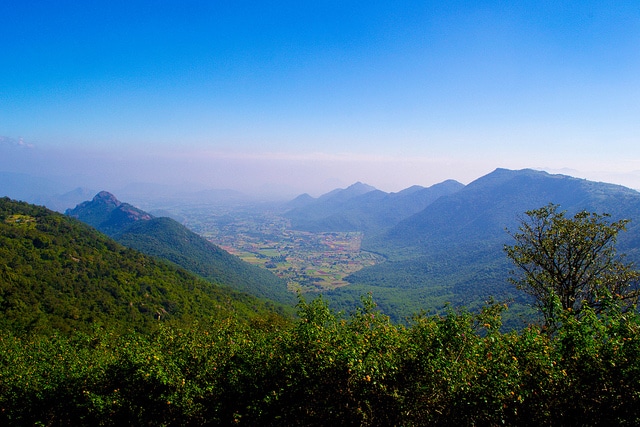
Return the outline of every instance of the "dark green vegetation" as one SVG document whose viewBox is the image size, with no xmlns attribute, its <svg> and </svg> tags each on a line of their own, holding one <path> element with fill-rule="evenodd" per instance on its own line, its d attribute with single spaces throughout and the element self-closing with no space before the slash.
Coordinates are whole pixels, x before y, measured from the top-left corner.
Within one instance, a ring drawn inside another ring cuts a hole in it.
<svg viewBox="0 0 640 427">
<path fill-rule="evenodd" d="M 624 311 L 622 305 L 610 304 L 597 310 L 586 304 L 578 317 L 571 309 L 557 308 L 553 331 L 535 325 L 505 332 L 501 326 L 505 304 L 489 303 L 476 312 L 451 308 L 439 315 L 415 315 L 405 324 L 394 323 L 378 310 L 371 297 L 362 298 L 358 308 L 345 316 L 333 312 L 323 298 L 299 302 L 297 319 L 286 319 L 263 310 L 256 300 L 214 286 L 168 264 L 127 249 L 77 221 L 35 206 L 0 198 L 1 313 L 0 330 L 0 425 L 98 426 L 143 425 L 181 426 L 186 425 L 457 425 L 639 425 L 640 419 L 640 316 L 636 310 Z"/>
<path fill-rule="evenodd" d="M 393 324 L 366 298 L 363 307 L 346 318 L 335 316 L 321 299 L 299 304 L 299 319 L 289 324 L 259 323 L 248 324 L 229 319 L 211 324 L 203 323 L 186 329 L 163 327 L 150 335 L 132 334 L 119 335 L 99 329 L 86 334 L 18 337 L 3 328 L 0 337 L 0 422 L 4 425 L 106 425 L 301 425 L 637 425 L 640 421 L 640 318 L 634 313 L 605 312 L 598 316 L 589 311 L 579 322 L 574 316 L 563 316 L 557 332 L 551 336 L 533 326 L 517 332 L 500 333 L 501 305 L 489 305 L 479 315 L 452 311 L 442 316 L 417 316 L 406 326 Z"/>
<path fill-rule="evenodd" d="M 247 295 L 221 286 L 216 286 L 172 265 L 124 247 L 82 223 L 44 208 L 3 198 L 0 202 L 0 327 L 21 332 L 35 332 L 85 330 L 92 328 L 92 324 L 104 325 L 116 330 L 152 331 L 159 320 L 180 323 L 235 314 L 245 317 L 268 313 L 266 304 Z"/>
<path fill-rule="evenodd" d="M 286 282 L 269 272 L 244 262 L 201 237 L 174 220 L 166 217 L 158 218 L 128 204 L 120 202 L 110 193 L 100 192 L 90 201 L 84 202 L 73 209 L 66 211 L 67 215 L 77 218 L 110 236 L 122 244 L 146 254 L 167 260 L 214 283 L 227 285 L 239 291 L 246 292 L 261 298 L 267 298 L 285 304 L 293 305 L 295 301 L 294 295 L 288 292 Z"/>
<path fill-rule="evenodd" d="M 381 309 L 395 320 L 401 320 L 420 309 L 439 310 L 448 302 L 455 306 L 474 308 L 491 297 L 527 304 L 532 301 L 508 284 L 508 273 L 511 267 L 503 252 L 504 244 L 510 244 L 512 239 L 506 231 L 516 229 L 525 212 L 553 203 L 558 205 L 570 215 L 583 211 L 611 214 L 613 218 L 631 220 L 626 231 L 619 236 L 618 249 L 628 255 L 628 261 L 640 263 L 640 193 L 624 187 L 531 170 L 514 171 L 499 169 L 453 193 L 442 196 L 414 215 L 399 222 L 389 230 L 381 234 L 365 233 L 363 249 L 384 255 L 388 261 L 359 271 L 346 278 L 352 285 L 324 294 L 339 307 L 346 307 L 364 293 L 372 292 Z"/>
<path fill-rule="evenodd" d="M 115 239 L 124 245 L 138 250 L 144 253 L 168 260 L 214 283 L 223 283 L 237 290 L 249 293 L 260 298 L 267 298 L 282 303 L 292 305 L 295 301 L 294 295 L 287 291 L 286 282 L 270 272 L 243 262 L 240 258 L 232 255 L 181 225 L 173 219 L 163 217 L 134 223 L 123 232 L 117 235 Z"/>
<path fill-rule="evenodd" d="M 598 315 L 614 304 L 624 311 L 635 308 L 640 294 L 640 273 L 616 253 L 615 243 L 619 232 L 625 230 L 628 220 L 609 221 L 609 216 L 582 211 L 569 218 L 554 205 L 550 204 L 544 207 L 526 212 L 529 218 L 520 225 L 519 231 L 512 234 L 516 244 L 505 247 L 505 252 L 518 268 L 520 273 L 510 279 L 513 284 L 533 297 L 539 310 L 543 314 L 547 328 L 555 328 L 558 310 L 570 311 L 577 318 L 582 318 L 586 306 Z"/>
</svg>

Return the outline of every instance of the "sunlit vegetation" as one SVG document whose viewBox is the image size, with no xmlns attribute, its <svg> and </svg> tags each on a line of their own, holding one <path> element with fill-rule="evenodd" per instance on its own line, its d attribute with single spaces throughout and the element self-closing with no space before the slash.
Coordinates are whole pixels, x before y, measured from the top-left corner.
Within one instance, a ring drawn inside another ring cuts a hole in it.
<svg viewBox="0 0 640 427">
<path fill-rule="evenodd" d="M 502 327 L 507 305 L 490 301 L 476 310 L 450 306 L 439 314 L 416 314 L 403 323 L 394 322 L 379 309 L 371 295 L 361 297 L 356 309 L 336 313 L 322 297 L 307 300 L 300 295 L 295 319 L 279 316 L 258 300 L 199 279 L 185 271 L 122 246 L 77 221 L 35 206 L 0 198 L 0 425 L 95 426 L 146 425 L 162 426 L 209 425 L 321 426 L 328 425 L 639 425 L 640 416 L 640 314 L 624 305 L 613 302 L 597 309 L 585 304 L 578 317 L 571 309 L 557 305 L 552 328 L 532 324 L 516 330 Z"/>
<path fill-rule="evenodd" d="M 237 313 L 247 317 L 267 312 L 273 305 L 220 285 L 214 285 L 170 264 L 142 254 L 119 244 L 80 222 L 40 207 L 0 198 L 0 327 L 22 332 L 35 332 L 85 330 L 95 323 L 117 329 L 149 332 L 157 327 L 158 320 L 177 323 Z"/>
<path fill-rule="evenodd" d="M 4 425 L 481 425 L 578 425 L 582 424 L 637 425 L 640 420 L 640 319 L 637 314 L 613 312 L 596 317 L 593 313 L 579 321 L 568 315 L 554 336 L 533 325 L 519 332 L 500 332 L 502 305 L 489 305 L 479 314 L 453 310 L 442 316 L 417 316 L 406 326 L 394 324 L 366 297 L 360 309 L 345 317 L 334 314 L 322 299 L 299 303 L 299 319 L 286 323 L 264 319 L 248 323 L 229 318 L 212 323 L 199 323 L 187 328 L 162 327 L 151 334 L 117 334 L 102 328 L 79 334 L 19 337 L 4 328 L 0 340 L 0 421 Z"/>
</svg>

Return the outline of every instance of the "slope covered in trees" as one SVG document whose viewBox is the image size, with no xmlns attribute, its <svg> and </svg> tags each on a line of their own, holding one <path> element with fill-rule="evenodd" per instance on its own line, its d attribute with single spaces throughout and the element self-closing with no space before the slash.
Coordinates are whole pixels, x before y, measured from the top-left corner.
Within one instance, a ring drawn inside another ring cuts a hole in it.
<svg viewBox="0 0 640 427">
<path fill-rule="evenodd" d="M 380 235 L 366 234 L 362 248 L 386 255 L 388 261 L 359 271 L 346 278 L 352 285 L 332 292 L 326 295 L 340 307 L 348 307 L 364 293 L 371 292 L 385 312 L 399 320 L 421 309 L 434 310 L 442 308 L 446 304 L 476 306 L 491 297 L 525 303 L 525 297 L 508 285 L 508 273 L 511 267 L 504 255 L 502 247 L 512 239 L 505 229 L 515 229 L 525 212 L 552 203 L 570 215 L 583 210 L 598 213 L 609 213 L 613 219 L 630 219 L 626 232 L 619 234 L 618 245 L 621 251 L 627 254 L 629 261 L 640 262 L 640 193 L 624 187 L 531 170 L 514 170 L 498 169 L 454 193 L 440 197 L 420 212 L 402 221 L 390 230 Z"/>
<path fill-rule="evenodd" d="M 82 221 L 109 235 L 123 245 L 140 251 L 146 254 L 167 260 L 214 283 L 223 284 L 239 291 L 246 292 L 261 298 L 268 298 L 280 303 L 293 305 L 295 297 L 288 292 L 286 283 L 270 272 L 248 264 L 188 229 L 173 219 L 164 217 L 158 218 L 128 204 L 120 202 L 110 193 L 100 192 L 90 201 L 84 202 L 73 209 L 68 210 L 66 214 Z"/>
<path fill-rule="evenodd" d="M 124 245 L 138 250 L 147 254 L 168 260 L 214 283 L 222 283 L 240 291 L 246 292 L 261 298 L 266 298 L 285 304 L 293 305 L 295 298 L 293 294 L 288 291 L 285 281 L 277 277 L 269 271 L 246 263 L 203 238 L 172 219 L 162 217 L 144 221 L 136 222 L 117 235 L 115 239 Z"/>
<path fill-rule="evenodd" d="M 23 332 L 56 330 L 66 332 L 77 329 L 86 330 L 94 324 L 107 325 L 111 328 L 150 331 L 159 321 L 188 322 L 200 319 L 237 314 L 244 317 L 267 313 L 266 304 L 247 295 L 221 286 L 216 286 L 174 266 L 118 244 L 85 224 L 44 208 L 4 198 L 0 200 L 0 299 L 0 325 L 4 328 Z"/>
<path fill-rule="evenodd" d="M 378 310 L 371 297 L 362 298 L 359 308 L 345 316 L 333 312 L 321 297 L 309 302 L 300 299 L 297 319 L 287 321 L 230 297 L 226 291 L 118 244 L 77 221 L 42 208 L 0 198 L 0 316 L 0 425 L 100 426 L 139 425 L 363 425 L 639 425 L 640 419 L 640 316 L 636 310 L 625 311 L 623 305 L 611 304 L 596 311 L 586 304 L 578 317 L 571 309 L 560 307 L 555 313 L 553 330 L 531 325 L 519 331 L 502 331 L 503 304 L 490 303 L 474 314 L 464 309 L 450 309 L 442 315 L 415 315 L 405 324 L 394 323 Z"/>
</svg>

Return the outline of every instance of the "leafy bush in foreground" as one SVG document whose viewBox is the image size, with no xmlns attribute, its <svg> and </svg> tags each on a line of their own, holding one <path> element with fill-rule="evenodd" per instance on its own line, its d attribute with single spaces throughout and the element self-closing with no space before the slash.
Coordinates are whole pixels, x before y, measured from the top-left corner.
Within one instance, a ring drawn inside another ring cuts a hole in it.
<svg viewBox="0 0 640 427">
<path fill-rule="evenodd" d="M 638 337 L 640 318 L 636 313 L 607 312 L 598 316 L 589 312 L 579 320 L 567 314 L 553 336 L 534 325 L 519 332 L 500 332 L 502 305 L 490 304 L 479 314 L 450 311 L 446 316 L 416 316 L 409 325 L 396 325 L 378 311 L 371 300 L 365 297 L 361 308 L 347 317 L 335 315 L 321 298 L 299 304 L 299 319 L 289 324 L 266 319 L 248 324 L 231 318 L 186 329 L 163 327 L 151 335 L 134 334 L 120 335 L 101 329 L 68 337 L 64 335 L 19 337 L 5 331 L 0 337 L 0 424 L 5 425 L 390 425 L 598 424 L 637 425 L 640 421 L 640 345 Z"/>
</svg>

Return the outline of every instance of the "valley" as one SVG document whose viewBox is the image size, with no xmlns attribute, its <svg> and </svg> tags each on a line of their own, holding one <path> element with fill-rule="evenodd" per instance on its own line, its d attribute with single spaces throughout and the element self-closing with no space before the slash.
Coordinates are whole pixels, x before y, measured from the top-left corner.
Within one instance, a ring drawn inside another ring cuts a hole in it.
<svg viewBox="0 0 640 427">
<path fill-rule="evenodd" d="M 478 309 L 491 298 L 509 302 L 511 309 L 506 322 L 519 328 L 528 317 L 530 300 L 509 283 L 510 265 L 502 249 L 511 240 L 507 230 L 517 230 L 519 217 L 525 212 L 552 202 L 573 213 L 583 209 L 611 214 L 612 218 L 628 218 L 632 220 L 626 232 L 620 236 L 619 247 L 633 262 L 639 260 L 639 236 L 640 199 L 637 192 L 623 187 L 531 170 L 514 171 L 499 169 L 465 186 L 452 180 L 428 187 L 415 186 L 396 193 L 384 193 L 360 182 L 315 198 L 304 194 L 288 202 L 230 204 L 214 203 L 157 205 L 152 207 L 169 214 L 193 232 L 249 263 L 271 272 L 283 280 L 282 292 L 322 293 L 335 309 L 349 311 L 356 305 L 362 295 L 371 294 L 382 311 L 396 321 L 402 321 L 420 311 L 440 312 L 448 305 Z M 270 295 L 268 286 L 263 295 Z M 524 321 L 517 319 L 522 312 Z"/>
<path fill-rule="evenodd" d="M 576 215 L 586 208 L 633 221 L 618 243 L 631 260 L 638 260 L 640 195 L 632 190 L 531 171 L 498 171 L 438 198 L 419 188 L 388 195 L 359 184 L 317 198 L 303 197 L 287 203 L 242 205 L 165 203 L 140 209 L 105 191 L 61 214 L 23 202 L 0 200 L 0 386 L 0 418 L 2 425 L 322 425 L 334 423 L 355 425 L 568 424 L 585 421 L 605 425 L 638 425 L 639 317 L 636 311 L 622 311 L 623 306 L 581 318 L 573 308 L 557 312 L 552 331 L 540 325 L 540 313 L 531 306 L 531 298 L 508 282 L 510 268 L 503 250 L 521 213 L 552 200 Z M 308 293 L 296 303 L 295 290 Z"/>
<path fill-rule="evenodd" d="M 233 211 L 212 206 L 202 206 L 198 208 L 191 207 L 188 211 L 178 212 L 184 218 L 187 226 L 208 240 L 240 258 L 244 261 L 267 269 L 287 281 L 289 291 L 318 292 L 332 290 L 348 285 L 345 277 L 357 271 L 384 261 L 383 257 L 374 253 L 362 250 L 361 245 L 363 237 L 363 232 L 315 232 L 292 230 L 290 221 L 277 213 L 268 210 L 245 208 Z"/>
</svg>

